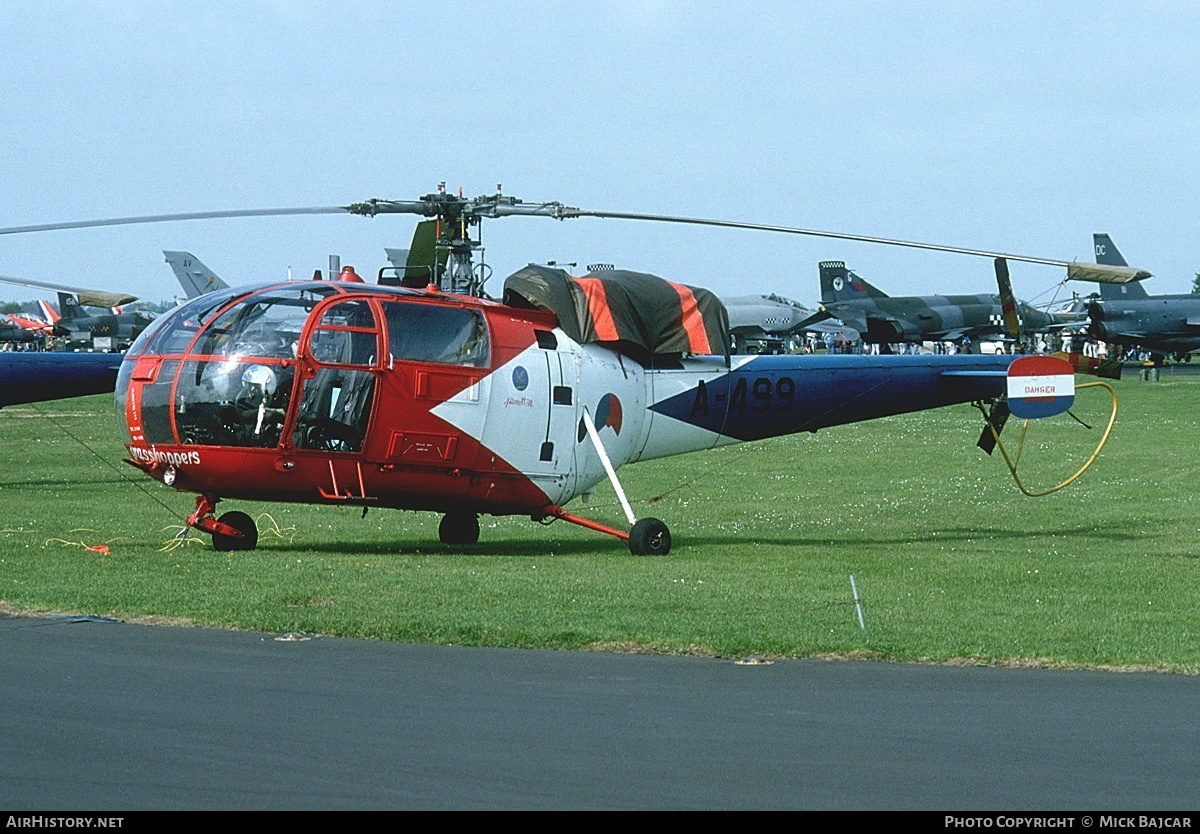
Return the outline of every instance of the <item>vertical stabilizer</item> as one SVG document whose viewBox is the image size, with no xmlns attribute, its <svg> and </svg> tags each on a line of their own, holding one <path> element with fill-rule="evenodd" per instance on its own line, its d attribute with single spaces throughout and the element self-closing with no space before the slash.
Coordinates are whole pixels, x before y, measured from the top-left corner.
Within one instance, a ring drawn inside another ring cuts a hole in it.
<svg viewBox="0 0 1200 834">
<path fill-rule="evenodd" d="M 843 261 L 824 261 L 819 263 L 821 292 L 822 303 L 828 304 L 872 298 L 887 298 L 886 294 L 849 270 Z"/>
<path fill-rule="evenodd" d="M 70 293 L 64 292 L 58 292 L 59 308 L 62 319 L 68 320 L 81 318 L 85 315 L 79 307 L 76 296 Z"/>
<path fill-rule="evenodd" d="M 218 277 L 192 254 L 187 252 L 164 250 L 163 254 L 188 298 L 195 298 L 218 289 L 225 289 L 228 285 Z"/>
<path fill-rule="evenodd" d="M 1099 264 L 1117 266 L 1128 266 L 1127 262 L 1113 242 L 1110 236 L 1105 233 L 1094 233 L 1095 262 Z M 1101 283 L 1099 287 L 1101 300 L 1130 299 L 1141 299 L 1148 298 L 1148 294 L 1138 281 L 1124 284 L 1113 284 Z"/>
</svg>

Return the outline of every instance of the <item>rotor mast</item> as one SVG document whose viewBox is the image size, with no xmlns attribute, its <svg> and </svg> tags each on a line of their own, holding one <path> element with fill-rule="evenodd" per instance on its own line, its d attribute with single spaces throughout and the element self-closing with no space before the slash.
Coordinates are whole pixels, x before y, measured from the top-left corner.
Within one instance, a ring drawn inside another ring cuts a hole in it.
<svg viewBox="0 0 1200 834">
<path fill-rule="evenodd" d="M 542 216 L 558 218 L 566 207 L 557 202 L 527 204 L 517 198 L 503 195 L 501 185 L 497 185 L 495 194 L 469 198 L 448 193 L 442 181 L 436 193 L 424 195 L 418 201 L 399 201 L 374 199 L 346 206 L 345 211 L 370 217 L 379 214 L 414 214 L 437 219 L 436 249 L 447 253 L 445 264 L 440 267 L 441 259 L 436 257 L 431 281 L 443 292 L 481 296 L 486 275 L 486 268 L 481 256 L 479 265 L 475 263 L 474 252 L 482 249 L 480 231 L 481 219 L 508 216 Z"/>
</svg>

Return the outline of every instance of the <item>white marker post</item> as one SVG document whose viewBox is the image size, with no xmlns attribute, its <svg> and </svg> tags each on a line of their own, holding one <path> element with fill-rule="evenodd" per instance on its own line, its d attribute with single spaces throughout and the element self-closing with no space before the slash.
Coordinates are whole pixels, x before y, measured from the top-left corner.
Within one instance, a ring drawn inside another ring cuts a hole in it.
<svg viewBox="0 0 1200 834">
<path fill-rule="evenodd" d="M 850 575 L 850 579 L 854 601 L 857 611 L 858 619 L 861 627 L 865 632 L 865 624 L 861 601 L 857 589 L 854 575 Z"/>
</svg>

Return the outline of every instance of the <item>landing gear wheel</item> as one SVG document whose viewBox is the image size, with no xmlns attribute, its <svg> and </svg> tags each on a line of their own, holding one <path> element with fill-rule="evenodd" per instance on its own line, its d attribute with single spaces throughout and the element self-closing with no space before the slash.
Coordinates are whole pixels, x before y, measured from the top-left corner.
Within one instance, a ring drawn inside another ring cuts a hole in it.
<svg viewBox="0 0 1200 834">
<path fill-rule="evenodd" d="M 655 518 L 643 518 L 636 522 L 630 531 L 629 546 L 632 555 L 649 555 L 660 556 L 669 554 L 672 542 L 669 530 L 665 523 Z"/>
<path fill-rule="evenodd" d="M 475 545 L 479 539 L 480 529 L 477 514 L 466 512 L 452 512 L 445 515 L 439 525 L 439 536 L 442 543 L 453 545 Z"/>
<path fill-rule="evenodd" d="M 221 551 L 252 550 L 256 547 L 258 536 L 257 528 L 253 519 L 245 513 L 238 511 L 231 511 L 219 517 L 218 522 L 234 528 L 242 533 L 241 538 L 216 532 L 212 534 L 213 545 L 216 550 Z"/>
</svg>

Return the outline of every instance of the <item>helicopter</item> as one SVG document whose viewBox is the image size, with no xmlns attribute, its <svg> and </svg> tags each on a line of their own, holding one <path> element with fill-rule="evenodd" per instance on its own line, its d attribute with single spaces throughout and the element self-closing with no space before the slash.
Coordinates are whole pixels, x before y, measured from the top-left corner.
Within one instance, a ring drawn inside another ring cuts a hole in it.
<svg viewBox="0 0 1200 834">
<path fill-rule="evenodd" d="M 624 464 L 960 403 L 1004 402 L 1011 355 L 908 356 L 732 356 L 726 309 L 711 292 L 649 275 L 600 266 L 579 277 L 552 266 L 531 264 L 508 277 L 501 300 L 487 299 L 482 288 L 488 269 L 473 260 L 481 219 L 509 216 L 602 217 L 688 223 L 856 239 L 933 249 L 948 247 L 730 221 L 580 210 L 557 203 L 527 203 L 500 193 L 471 199 L 445 192 L 444 185 L 415 201 L 371 200 L 346 206 L 175 214 L 0 229 L 0 234 L 186 219 L 345 212 L 369 216 L 398 213 L 434 218 L 417 224 L 431 257 L 381 269 L 374 285 L 345 269 L 337 278 L 225 288 L 192 300 L 155 320 L 127 351 L 116 382 L 115 400 L 131 465 L 166 485 L 198 496 L 187 525 L 210 534 L 217 550 L 253 550 L 259 537 L 253 518 L 238 509 L 216 516 L 217 503 L 231 498 L 440 512 L 439 539 L 454 546 L 479 542 L 479 515 L 527 515 L 534 521 L 561 520 L 622 539 L 633 555 L 663 555 L 671 551 L 672 534 L 663 520 L 636 516 L 615 472 Z M 613 527 L 564 509 L 573 498 L 589 495 L 607 479 L 618 496 L 629 527 Z M 1069 272 L 1096 266 L 955 248 L 951 251 L 995 257 L 998 277 L 1010 258 L 1067 267 Z"/>
</svg>

